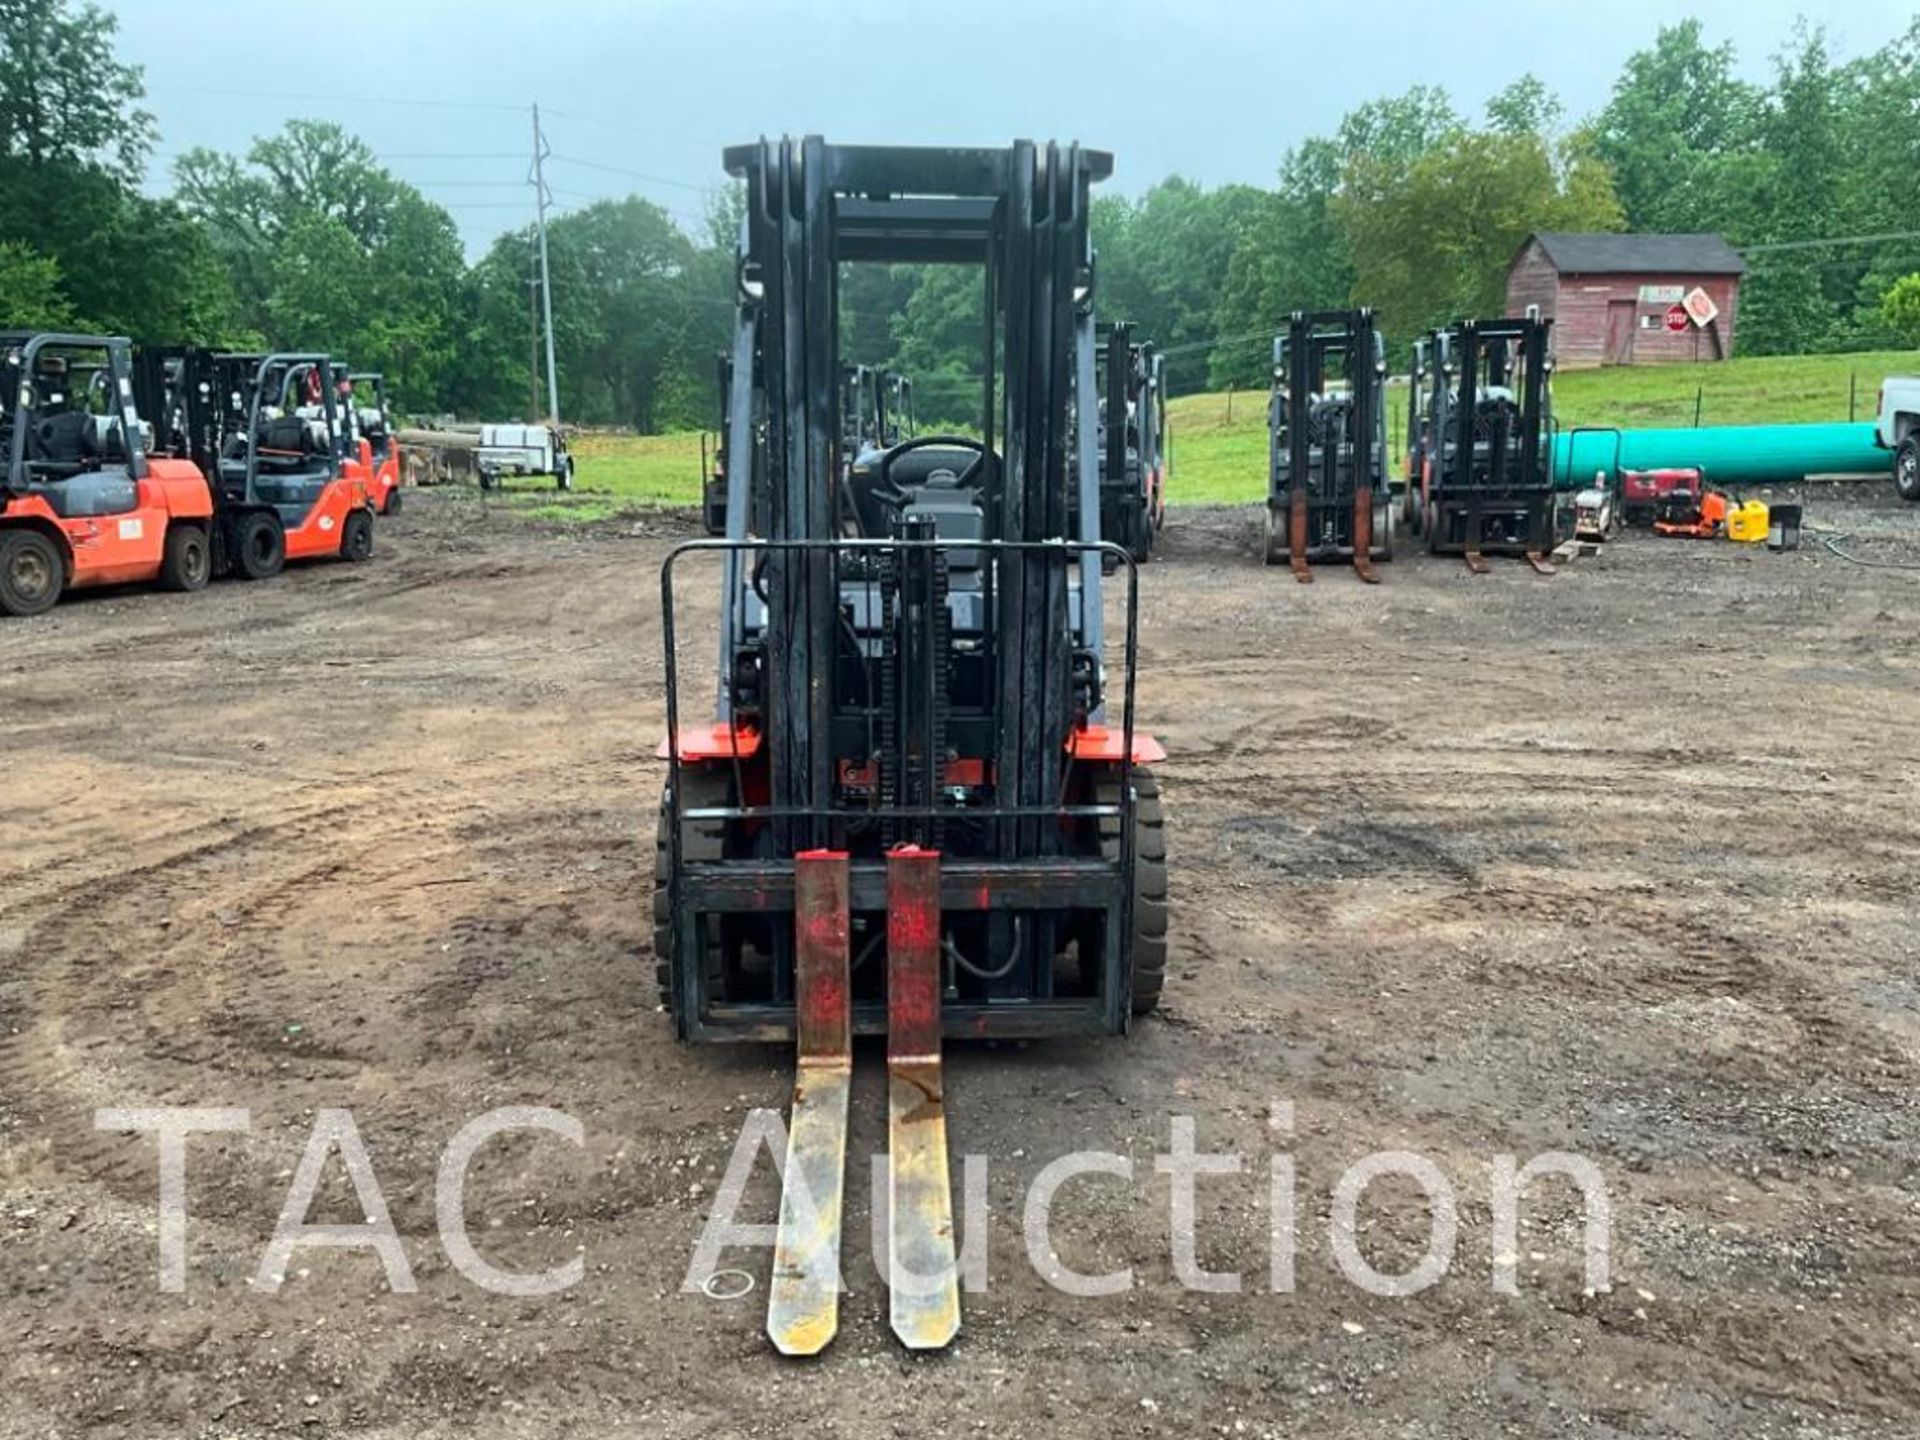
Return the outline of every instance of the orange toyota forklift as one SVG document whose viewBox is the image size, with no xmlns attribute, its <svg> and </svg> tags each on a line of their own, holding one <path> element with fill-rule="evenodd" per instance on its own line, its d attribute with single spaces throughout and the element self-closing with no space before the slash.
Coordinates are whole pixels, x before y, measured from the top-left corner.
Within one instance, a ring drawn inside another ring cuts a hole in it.
<svg viewBox="0 0 1920 1440">
<path fill-rule="evenodd" d="M 17 331 L 0 333 L 0 448 L 6 467 L 0 498 L 0 615 L 29 616 L 49 610 L 66 590 L 125 583 L 152 583 L 174 591 L 204 588 L 211 572 L 213 498 L 204 474 L 189 461 L 148 455 L 145 432 L 133 399 L 130 343 L 126 338 Z"/>
</svg>

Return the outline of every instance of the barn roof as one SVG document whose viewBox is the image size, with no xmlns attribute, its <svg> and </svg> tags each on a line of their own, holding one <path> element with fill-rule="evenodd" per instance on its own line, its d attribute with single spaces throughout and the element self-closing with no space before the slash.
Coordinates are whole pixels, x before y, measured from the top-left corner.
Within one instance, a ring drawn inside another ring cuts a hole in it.
<svg viewBox="0 0 1920 1440">
<path fill-rule="evenodd" d="M 1659 272 L 1710 275 L 1744 275 L 1746 263 L 1721 235 L 1713 233 L 1675 234 L 1633 234 L 1538 232 L 1528 242 L 1537 241 L 1556 270 L 1564 274 L 1623 274 Z"/>
</svg>

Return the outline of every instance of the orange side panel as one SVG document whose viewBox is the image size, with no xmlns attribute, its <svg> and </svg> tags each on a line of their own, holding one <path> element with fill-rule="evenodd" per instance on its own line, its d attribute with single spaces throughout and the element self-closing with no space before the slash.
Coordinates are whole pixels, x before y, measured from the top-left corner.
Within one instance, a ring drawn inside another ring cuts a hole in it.
<svg viewBox="0 0 1920 1440">
<path fill-rule="evenodd" d="M 123 514 L 57 522 L 67 539 L 72 558 L 71 588 L 155 580 L 159 572 L 169 515 L 164 508 L 144 506 Z"/>
<path fill-rule="evenodd" d="M 1068 739 L 1067 749 L 1074 760 L 1119 764 L 1123 757 L 1123 731 L 1103 725 L 1090 725 L 1083 729 L 1074 731 Z M 1132 735 L 1132 764 L 1151 764 L 1163 761 L 1168 757 L 1164 747 L 1151 735 L 1137 731 Z"/>
<path fill-rule="evenodd" d="M 196 519 L 210 518 L 212 511 L 212 494 L 205 477 L 192 461 L 168 458 L 151 458 L 148 463 L 148 477 L 140 486 L 141 508 L 162 507 L 173 517 Z"/>
<path fill-rule="evenodd" d="M 753 758 L 761 749 L 762 737 L 759 731 L 750 727 L 735 728 L 722 722 L 708 725 L 681 728 L 677 738 L 677 747 L 671 746 L 669 739 L 663 739 L 656 750 L 657 758 L 669 759 L 676 748 L 681 762 L 694 762 Z"/>
<path fill-rule="evenodd" d="M 367 504 L 366 484 L 358 475 L 349 473 L 328 486 L 301 525 L 286 532 L 286 556 L 290 560 L 339 555 L 341 549 L 345 517 L 354 509 Z"/>
</svg>

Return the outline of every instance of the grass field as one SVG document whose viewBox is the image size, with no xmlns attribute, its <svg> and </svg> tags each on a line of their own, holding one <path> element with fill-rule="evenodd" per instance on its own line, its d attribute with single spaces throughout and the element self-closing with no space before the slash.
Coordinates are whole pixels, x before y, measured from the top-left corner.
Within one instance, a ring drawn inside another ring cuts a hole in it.
<svg viewBox="0 0 1920 1440">
<path fill-rule="evenodd" d="M 1871 420 L 1879 384 L 1887 374 L 1920 371 L 1920 356 L 1905 351 L 1799 357 L 1739 359 L 1723 364 L 1633 367 L 1564 372 L 1554 382 L 1556 415 L 1564 426 L 1587 424 L 1657 427 L 1693 425 L 1696 413 L 1705 425 L 1839 421 L 1849 419 L 1850 387 L 1856 419 Z M 658 436 L 582 436 L 574 447 L 578 465 L 575 492 L 562 496 L 546 491 L 517 493 L 513 501 L 538 518 L 592 520 L 632 507 L 697 504 L 699 498 L 701 458 L 699 435 L 689 433 Z M 1266 439 L 1265 392 L 1243 391 L 1186 396 L 1172 402 L 1173 503 L 1248 503 L 1265 494 Z M 1389 386 L 1389 437 L 1397 450 L 1404 438 L 1406 388 L 1401 384 Z"/>
</svg>

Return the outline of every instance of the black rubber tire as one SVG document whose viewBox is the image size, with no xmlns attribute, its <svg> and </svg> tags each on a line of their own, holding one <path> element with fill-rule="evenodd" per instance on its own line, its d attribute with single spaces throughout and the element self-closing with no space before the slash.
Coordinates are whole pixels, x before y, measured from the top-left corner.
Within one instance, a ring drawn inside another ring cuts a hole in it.
<svg viewBox="0 0 1920 1440">
<path fill-rule="evenodd" d="M 363 506 L 349 512 L 342 525 L 341 556 L 344 560 L 355 563 L 362 563 L 371 558 L 374 547 L 374 527 L 372 512 Z"/>
<path fill-rule="evenodd" d="M 1133 1015 L 1144 1015 L 1156 1009 L 1163 994 L 1169 948 L 1167 847 L 1161 794 L 1157 777 L 1147 768 L 1136 766 L 1130 771 L 1135 793 L 1135 865 L 1133 889 L 1133 969 L 1130 1005 Z M 1119 859 L 1122 851 L 1117 819 L 1100 820 L 1102 853 L 1111 862 Z M 1119 798 L 1119 775 L 1117 771 L 1094 784 L 1095 804 L 1115 804 Z"/>
<path fill-rule="evenodd" d="M 663 785 L 657 821 L 653 893 L 653 944 L 656 984 L 661 1004 L 672 1013 L 674 1007 L 672 914 L 670 898 L 670 782 Z M 680 772 L 689 809 L 731 804 L 732 782 L 723 771 L 701 766 L 683 766 Z M 725 859 L 725 835 L 723 823 L 688 824 L 683 837 L 682 854 L 686 860 L 705 861 Z"/>
<path fill-rule="evenodd" d="M 181 522 L 171 525 L 166 534 L 158 583 L 161 589 L 182 593 L 198 592 L 207 585 L 212 573 L 212 545 L 207 529 L 198 523 Z"/>
<path fill-rule="evenodd" d="M 401 514 L 403 506 L 403 489 L 397 485 L 388 492 L 385 509 L 381 512 L 384 516 L 393 517 Z"/>
<path fill-rule="evenodd" d="M 556 480 L 556 489 L 563 492 L 570 492 L 573 487 L 574 464 L 571 455 L 563 462 Z"/>
<path fill-rule="evenodd" d="M 1380 562 L 1391 562 L 1394 557 L 1395 525 L 1395 507 L 1390 491 L 1385 496 L 1376 498 L 1373 507 L 1370 559 Z"/>
<path fill-rule="evenodd" d="M 1287 511 L 1275 509 L 1270 502 L 1266 510 L 1264 563 L 1270 566 L 1290 562 Z"/>
<path fill-rule="evenodd" d="M 1155 532 L 1146 499 L 1143 495 L 1133 523 L 1133 533 L 1129 545 L 1129 554 L 1137 566 L 1151 562 L 1154 546 Z"/>
<path fill-rule="evenodd" d="M 1896 490 L 1902 499 L 1910 503 L 1920 503 L 1920 432 L 1911 433 L 1901 441 L 1895 453 L 1893 475 Z"/>
<path fill-rule="evenodd" d="M 228 533 L 228 554 L 232 572 L 241 579 L 252 581 L 267 579 L 279 574 L 285 566 L 285 531 L 277 515 L 264 511 L 247 511 L 230 521 Z"/>
<path fill-rule="evenodd" d="M 0 614 L 17 617 L 27 617 L 44 613 L 58 602 L 66 582 L 65 562 L 59 545 L 47 535 L 35 529 L 11 528 L 0 532 Z"/>
</svg>

